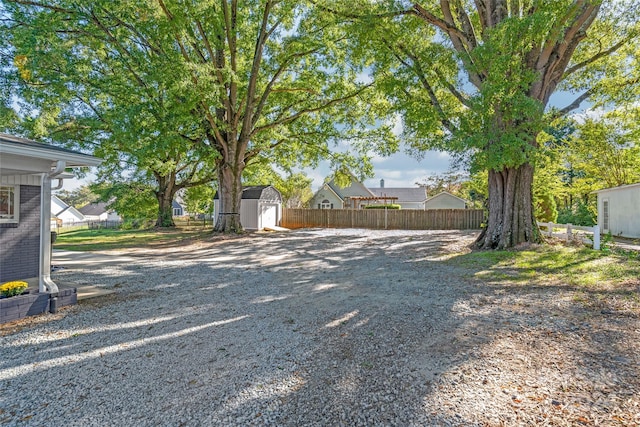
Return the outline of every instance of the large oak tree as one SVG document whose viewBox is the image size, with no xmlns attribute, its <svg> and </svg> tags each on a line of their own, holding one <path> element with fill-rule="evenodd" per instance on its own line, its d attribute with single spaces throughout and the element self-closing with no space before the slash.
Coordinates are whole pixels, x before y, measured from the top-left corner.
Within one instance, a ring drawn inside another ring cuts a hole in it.
<svg viewBox="0 0 640 427">
<path fill-rule="evenodd" d="M 385 88 L 397 111 L 403 117 L 404 137 L 417 152 L 435 148 L 452 152 L 467 160 L 472 170 L 488 170 L 489 201 L 487 226 L 476 243 L 480 248 L 505 248 L 524 242 L 538 242 L 540 238 L 534 215 L 532 186 L 536 161 L 540 146 L 538 137 L 546 121 L 571 112 L 583 102 L 624 90 L 629 95 L 638 84 L 638 2 L 587 0 L 447 0 L 411 3 L 401 0 L 363 1 L 347 10 L 338 2 L 324 2 L 325 8 L 337 14 L 361 20 L 365 30 L 360 39 L 360 46 L 368 48 L 375 56 L 374 74 L 381 87 Z M 560 88 L 575 96 L 555 112 L 549 109 L 551 96 Z"/>
<path fill-rule="evenodd" d="M 294 164 L 309 164 L 329 154 L 329 145 L 339 140 L 348 141 L 351 153 L 386 147 L 381 143 L 392 137 L 390 131 L 375 120 L 384 113 L 369 90 L 371 83 L 362 78 L 362 65 L 347 56 L 348 34 L 353 31 L 353 23 L 318 10 L 304 1 L 282 0 L 145 0 L 97 0 L 93 2 L 9 0 L 8 4 L 15 19 L 8 32 L 24 34 L 14 45 L 14 58 L 20 58 L 20 74 L 36 81 L 35 91 L 56 90 L 81 99 L 100 118 L 106 103 L 115 107 L 113 100 L 104 101 L 99 91 L 86 94 L 83 90 L 94 85 L 93 75 L 115 74 L 114 81 L 100 88 L 109 93 L 116 87 L 128 97 L 139 97 L 141 101 L 131 103 L 139 111 L 121 116 L 120 123 L 129 136 L 126 144 L 146 150 L 139 159 L 150 157 L 157 149 L 164 155 L 151 161 L 162 166 L 196 154 L 208 155 L 213 159 L 222 207 L 215 226 L 218 231 L 237 232 L 243 230 L 239 219 L 243 172 L 250 163 L 271 162 L 287 168 Z M 42 66 L 51 50 L 66 53 L 66 67 L 44 75 Z M 123 152 L 124 146 L 108 143 L 109 153 Z M 161 147 L 144 141 L 161 135 Z M 338 162 L 356 156 L 344 154 L 331 156 Z M 29 31 L 43 43 L 29 43 Z"/>
<path fill-rule="evenodd" d="M 21 120 L 14 120 L 14 128 L 38 139 L 46 139 L 91 150 L 105 160 L 99 172 L 99 180 L 112 184 L 136 178 L 154 184 L 150 186 L 157 201 L 157 227 L 173 226 L 172 202 L 177 191 L 211 181 L 216 178 L 213 167 L 216 154 L 202 147 L 203 137 L 184 115 L 184 110 L 189 108 L 182 94 L 177 70 L 158 68 L 159 55 L 130 34 L 130 30 L 123 28 L 122 11 L 99 2 L 83 5 L 73 2 L 7 2 L 4 6 L 2 33 L 3 72 L 8 93 L 12 94 L 20 112 Z"/>
</svg>

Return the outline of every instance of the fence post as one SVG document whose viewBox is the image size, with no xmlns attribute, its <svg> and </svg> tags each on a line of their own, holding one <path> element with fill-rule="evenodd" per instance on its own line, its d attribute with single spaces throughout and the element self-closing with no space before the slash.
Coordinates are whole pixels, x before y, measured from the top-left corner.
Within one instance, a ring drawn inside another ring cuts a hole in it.
<svg viewBox="0 0 640 427">
<path fill-rule="evenodd" d="M 572 240 L 572 224 L 568 223 L 570 224 L 567 224 L 567 240 L 570 241 Z"/>
<path fill-rule="evenodd" d="M 384 208 L 385 214 L 385 231 L 388 227 L 387 210 L 387 207 Z"/>
<path fill-rule="evenodd" d="M 600 250 L 600 230 L 599 225 L 595 225 L 593 228 L 593 248 L 596 250 Z"/>
</svg>

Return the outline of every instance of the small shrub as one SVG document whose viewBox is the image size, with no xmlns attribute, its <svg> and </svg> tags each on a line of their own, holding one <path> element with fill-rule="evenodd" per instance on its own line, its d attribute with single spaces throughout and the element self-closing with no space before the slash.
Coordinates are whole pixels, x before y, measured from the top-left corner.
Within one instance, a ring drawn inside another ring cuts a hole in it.
<svg viewBox="0 0 640 427">
<path fill-rule="evenodd" d="M 5 297 L 11 297 L 22 294 L 26 290 L 28 286 L 27 282 L 21 281 L 11 281 L 0 285 L 0 294 Z"/>
<path fill-rule="evenodd" d="M 395 204 L 383 204 L 381 205 L 368 205 L 364 206 L 364 209 L 392 209 L 397 210 L 401 209 L 401 205 Z"/>
</svg>

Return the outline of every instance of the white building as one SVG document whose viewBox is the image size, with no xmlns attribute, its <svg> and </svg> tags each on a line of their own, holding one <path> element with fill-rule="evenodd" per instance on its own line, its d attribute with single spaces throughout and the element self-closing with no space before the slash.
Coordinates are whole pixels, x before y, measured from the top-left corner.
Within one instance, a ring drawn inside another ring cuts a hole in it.
<svg viewBox="0 0 640 427">
<path fill-rule="evenodd" d="M 612 188 L 604 189 L 594 192 L 597 194 L 598 216 L 598 224 L 602 233 L 607 233 L 611 232 L 612 235 L 633 238 L 640 238 L 640 183 L 636 183 Z"/>
<path fill-rule="evenodd" d="M 261 230 L 265 228 L 279 226 L 282 216 L 282 195 L 276 188 L 270 185 L 266 186 L 252 186 L 244 187 L 241 198 L 240 221 L 243 227 L 248 230 Z M 214 215 L 217 217 L 220 213 L 220 202 L 218 192 L 214 197 Z"/>
<path fill-rule="evenodd" d="M 70 225 L 76 223 L 85 222 L 86 220 L 85 216 L 79 211 L 75 208 L 69 205 L 65 202 L 53 194 L 51 197 L 51 216 L 52 220 L 55 219 L 60 223 L 66 225 Z"/>
</svg>

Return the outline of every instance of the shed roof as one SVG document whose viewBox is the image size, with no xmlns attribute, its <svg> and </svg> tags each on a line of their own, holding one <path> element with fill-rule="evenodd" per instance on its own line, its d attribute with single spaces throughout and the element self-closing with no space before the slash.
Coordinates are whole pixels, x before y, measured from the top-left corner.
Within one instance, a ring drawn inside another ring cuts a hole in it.
<svg viewBox="0 0 640 427">
<path fill-rule="evenodd" d="M 396 197 L 398 201 L 407 202 L 424 202 L 427 198 L 426 190 L 422 187 L 408 188 L 389 188 L 384 187 L 380 188 L 369 188 L 369 190 L 377 196 L 380 197 L 386 196 L 391 197 Z"/>
<path fill-rule="evenodd" d="M 267 193 L 272 193 L 271 189 L 279 194 L 281 194 L 271 185 L 261 185 L 259 186 L 247 186 L 243 187 L 241 199 L 245 200 L 249 199 L 258 200 L 262 198 L 265 194 L 265 190 L 270 189 Z M 214 199 L 219 199 L 219 193 L 217 190 L 214 196 Z"/>
<path fill-rule="evenodd" d="M 632 184 L 624 185 L 621 186 L 608 188 L 595 191 L 592 192 L 596 194 L 605 192 L 621 190 L 635 188 L 635 187 L 639 187 L 640 189 L 640 183 L 636 183 Z"/>
</svg>

